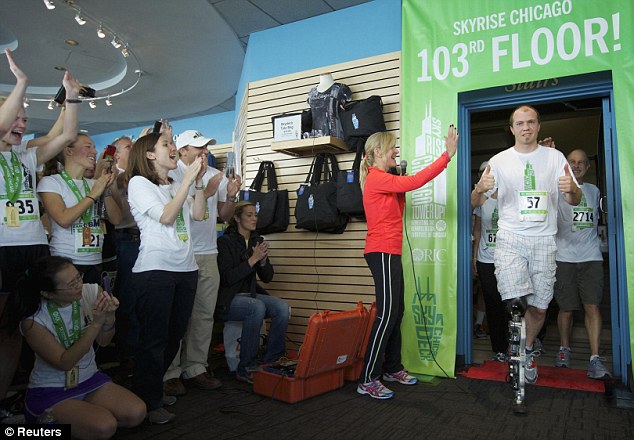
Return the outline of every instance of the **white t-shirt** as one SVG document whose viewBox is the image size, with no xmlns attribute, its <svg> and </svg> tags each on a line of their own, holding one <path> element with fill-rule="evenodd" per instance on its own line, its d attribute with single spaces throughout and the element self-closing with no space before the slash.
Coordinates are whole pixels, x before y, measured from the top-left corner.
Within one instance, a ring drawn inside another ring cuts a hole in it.
<svg viewBox="0 0 634 440">
<path fill-rule="evenodd" d="M 599 200 L 600 194 L 599 190 L 594 184 L 585 183 L 580 186 L 584 194 L 582 200 L 578 206 L 572 206 L 561 200 L 558 207 L 558 231 L 556 237 L 557 250 L 556 261 L 575 263 L 593 261 L 604 261 L 600 249 L 600 241 L 597 232 L 599 213 Z"/>
<path fill-rule="evenodd" d="M 79 216 L 70 227 L 65 228 L 56 223 L 54 219 L 50 216 L 51 228 L 51 240 L 49 244 L 51 255 L 62 256 L 71 259 L 74 264 L 85 265 L 101 264 L 102 260 L 102 251 L 104 236 L 100 222 L 100 215 L 97 203 L 93 203 L 91 208 L 87 208 L 90 215 L 89 223 L 85 225 L 83 215 Z M 59 174 L 48 176 L 42 178 L 38 187 L 38 193 L 54 193 L 61 196 L 67 208 L 79 204 L 78 199 L 69 186 Z M 83 199 L 87 194 L 82 180 L 72 179 Z M 90 227 L 91 238 L 90 243 L 84 241 L 84 226 Z M 95 184 L 93 179 L 84 179 L 90 189 Z"/>
<path fill-rule="evenodd" d="M 226 202 L 228 178 L 223 177 L 218 189 L 213 196 L 207 199 L 205 216 L 203 221 L 192 221 L 191 226 L 193 249 L 195 255 L 208 255 L 217 253 L 217 237 L 216 226 L 218 214 L 218 201 Z M 177 169 L 170 171 L 169 175 L 174 179 L 176 185 L 180 185 L 183 180 L 187 165 L 179 160 Z M 206 172 L 203 177 L 203 185 L 206 187 L 210 179 L 215 175 L 222 172 L 214 168 L 208 167 Z M 190 195 L 193 196 L 195 192 L 193 184 L 190 190 Z"/>
<path fill-rule="evenodd" d="M 19 246 L 48 244 L 46 233 L 40 220 L 40 213 L 36 190 L 37 148 L 26 148 L 26 142 L 13 148 L 21 163 L 23 174 L 20 193 L 15 205 L 18 209 L 19 221 L 19 226 L 8 226 L 6 220 L 6 207 L 8 199 L 4 173 L 0 166 L 0 246 Z M 11 169 L 11 154 L 7 152 L 2 152 L 7 164 Z"/>
<path fill-rule="evenodd" d="M 51 365 L 35 353 L 35 360 L 34 367 L 31 373 L 28 388 L 49 387 L 61 387 L 65 386 L 66 375 L 65 372 Z M 80 301 L 80 319 L 82 331 L 92 322 L 92 309 L 99 293 L 99 286 L 96 284 L 83 284 L 82 298 Z M 79 374 L 79 384 L 90 378 L 98 371 L 96 364 L 94 351 L 92 347 L 89 350 L 78 362 Z M 37 323 L 45 327 L 61 345 L 61 342 L 56 332 L 47 308 L 47 299 L 42 299 L 39 310 L 28 319 L 32 319 Z M 72 305 L 58 309 L 68 332 L 72 327 Z"/>
<path fill-rule="evenodd" d="M 557 212 L 558 198 L 563 197 L 558 190 L 558 178 L 564 175 L 564 166 L 568 163 L 561 152 L 553 148 L 539 146 L 536 150 L 528 154 L 519 153 L 512 147 L 499 153 L 490 159 L 489 163 L 496 187 L 486 194 L 491 196 L 497 189 L 498 193 L 499 228 L 522 236 L 544 236 L 555 235 L 557 231 Z M 527 179 L 530 183 L 531 188 L 526 188 L 525 183 Z"/>
<path fill-rule="evenodd" d="M 165 205 L 169 203 L 176 192 L 177 185 L 155 185 L 147 179 L 141 176 L 135 176 L 129 181 L 128 193 L 130 208 L 136 222 L 140 230 L 140 244 L 139 255 L 131 272 L 135 273 L 153 270 L 160 270 L 174 272 L 185 272 L 194 271 L 198 269 L 194 256 L 191 236 L 190 197 L 183 205 L 182 212 L 185 230 L 181 231 L 177 230 L 177 220 L 171 225 L 162 225 L 160 221 Z M 178 237 L 186 234 L 183 240 Z"/>
<path fill-rule="evenodd" d="M 474 211 L 474 215 L 481 218 L 481 235 L 478 248 L 477 261 L 484 263 L 494 263 L 494 254 L 496 241 L 497 225 L 498 221 L 497 200 L 492 198 L 488 198 L 481 207 L 477 207 Z"/>
</svg>

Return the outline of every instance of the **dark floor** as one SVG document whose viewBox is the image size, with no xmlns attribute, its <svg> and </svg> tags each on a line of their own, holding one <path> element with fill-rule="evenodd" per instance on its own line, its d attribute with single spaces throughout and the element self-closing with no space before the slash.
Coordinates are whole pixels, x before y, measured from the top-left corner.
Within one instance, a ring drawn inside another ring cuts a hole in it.
<svg viewBox="0 0 634 440">
<path fill-rule="evenodd" d="M 527 392 L 528 415 L 515 416 L 510 407 L 512 393 L 508 384 L 466 379 L 435 379 L 430 383 L 421 383 L 415 386 L 394 385 L 395 397 L 384 402 L 356 394 L 356 384 L 348 383 L 342 388 L 295 404 L 288 404 L 253 394 L 249 385 L 235 381 L 226 370 L 218 369 L 216 375 L 225 383 L 219 391 L 203 391 L 189 388 L 188 393 L 169 409 L 178 416 L 174 423 L 162 426 L 150 426 L 146 424 L 131 430 L 119 430 L 116 439 L 341 439 L 409 439 L 413 438 L 458 439 L 634 439 L 634 409 L 618 409 L 614 401 L 601 394 L 529 386 Z"/>
</svg>

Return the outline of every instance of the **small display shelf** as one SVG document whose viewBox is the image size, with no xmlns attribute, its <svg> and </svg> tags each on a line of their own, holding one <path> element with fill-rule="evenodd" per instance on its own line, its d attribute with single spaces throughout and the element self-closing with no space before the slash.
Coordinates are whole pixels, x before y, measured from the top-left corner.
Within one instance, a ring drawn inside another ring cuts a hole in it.
<svg viewBox="0 0 634 440">
<path fill-rule="evenodd" d="M 330 136 L 323 136 L 321 137 L 317 137 L 305 139 L 272 142 L 271 147 L 273 151 L 280 152 L 290 155 L 295 156 L 312 155 L 316 153 L 327 152 L 334 153 L 347 151 L 347 144 L 341 139 Z"/>
</svg>

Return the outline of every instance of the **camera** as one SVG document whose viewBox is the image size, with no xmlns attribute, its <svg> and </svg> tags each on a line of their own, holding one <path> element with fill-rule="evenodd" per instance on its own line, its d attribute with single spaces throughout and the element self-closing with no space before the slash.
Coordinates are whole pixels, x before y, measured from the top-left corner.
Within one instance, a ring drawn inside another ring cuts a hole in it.
<svg viewBox="0 0 634 440">
<path fill-rule="evenodd" d="M 82 85 L 79 92 L 79 97 L 86 98 L 95 98 L 97 92 L 92 88 L 88 86 Z M 62 85 L 56 94 L 54 100 L 57 104 L 61 105 L 65 102 L 66 98 L 66 91 L 64 86 Z"/>
<path fill-rule="evenodd" d="M 227 178 L 231 178 L 235 177 L 235 167 L 234 169 L 235 154 L 232 152 L 228 152 L 227 155 L 226 167 L 225 174 Z"/>
<path fill-rule="evenodd" d="M 160 120 L 156 120 L 158 121 L 155 121 L 152 132 L 155 133 L 160 133 L 160 131 L 162 127 L 162 123 Z"/>
</svg>

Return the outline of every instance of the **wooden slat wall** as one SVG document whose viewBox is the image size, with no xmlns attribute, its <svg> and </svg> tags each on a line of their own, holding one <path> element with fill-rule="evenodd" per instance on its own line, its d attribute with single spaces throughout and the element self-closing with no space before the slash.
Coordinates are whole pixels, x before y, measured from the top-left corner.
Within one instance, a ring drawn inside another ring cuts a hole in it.
<svg viewBox="0 0 634 440">
<path fill-rule="evenodd" d="M 304 180 L 311 164 L 312 156 L 296 157 L 271 151 L 272 134 L 271 117 L 286 112 L 297 112 L 307 108 L 307 93 L 317 84 L 321 73 L 330 71 L 336 81 L 348 85 L 353 93 L 353 100 L 363 99 L 373 95 L 381 95 L 384 106 L 384 117 L 387 128 L 399 138 L 400 120 L 400 51 L 373 57 L 320 68 L 250 83 L 248 87 L 246 129 L 246 153 L 243 157 L 243 188 L 251 185 L 261 160 L 269 160 L 275 163 L 280 188 L 289 190 L 291 213 L 291 224 L 286 232 L 267 235 L 267 240 L 271 242 L 271 260 L 276 272 L 274 280 L 265 287 L 269 292 L 288 301 L 293 310 L 287 336 L 298 344 L 302 342 L 309 315 L 325 309 L 336 311 L 354 308 L 359 300 L 369 305 L 374 299 L 373 282 L 363 256 L 365 241 L 366 223 L 355 219 L 351 220 L 343 234 L 316 233 L 295 229 L 294 209 L 297 189 Z M 341 153 L 336 155 L 341 169 L 346 170 L 350 168 L 354 159 L 354 153 Z"/>
</svg>

